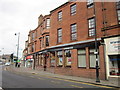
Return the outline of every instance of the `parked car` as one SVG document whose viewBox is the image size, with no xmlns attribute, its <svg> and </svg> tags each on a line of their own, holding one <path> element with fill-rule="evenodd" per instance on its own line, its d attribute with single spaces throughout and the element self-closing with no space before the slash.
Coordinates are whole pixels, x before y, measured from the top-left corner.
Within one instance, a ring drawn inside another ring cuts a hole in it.
<svg viewBox="0 0 120 90">
<path fill-rule="evenodd" d="M 5 65 L 6 66 L 10 66 L 11 63 L 10 62 L 6 62 Z"/>
</svg>

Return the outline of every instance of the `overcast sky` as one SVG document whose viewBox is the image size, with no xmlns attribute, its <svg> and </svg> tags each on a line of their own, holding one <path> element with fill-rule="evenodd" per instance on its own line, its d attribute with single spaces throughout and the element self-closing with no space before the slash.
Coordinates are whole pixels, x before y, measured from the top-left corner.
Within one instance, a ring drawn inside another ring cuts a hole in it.
<svg viewBox="0 0 120 90">
<path fill-rule="evenodd" d="M 20 32 L 20 55 L 18 56 L 21 56 L 21 54 L 25 46 L 25 41 L 27 40 L 28 32 L 31 30 L 33 30 L 37 27 L 38 23 L 38 18 L 40 14 L 46 15 L 50 13 L 50 11 L 54 9 L 59 6 L 68 1 L 69 0 L 0 0 L 0 50 L 3 50 L 0 53 L 0 55 L 4 53 L 5 54 L 9 54 L 14 53 L 16 56 L 17 48 L 17 41 L 18 36 L 13 35 Z"/>
</svg>

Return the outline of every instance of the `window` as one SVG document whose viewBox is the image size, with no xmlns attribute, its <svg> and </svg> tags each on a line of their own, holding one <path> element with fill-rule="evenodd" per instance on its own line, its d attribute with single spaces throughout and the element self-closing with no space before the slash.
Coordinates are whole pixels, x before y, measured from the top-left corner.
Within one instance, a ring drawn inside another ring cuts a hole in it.
<svg viewBox="0 0 120 90">
<path fill-rule="evenodd" d="M 62 28 L 58 29 L 58 43 L 61 43 L 62 41 L 62 29 L 60 29 Z"/>
<path fill-rule="evenodd" d="M 62 52 L 63 51 L 58 51 L 57 54 L 58 61 L 57 66 L 62 66 L 63 64 L 63 60 L 62 55 L 63 57 Z"/>
<path fill-rule="evenodd" d="M 34 33 L 32 33 L 32 40 L 34 40 Z"/>
<path fill-rule="evenodd" d="M 46 27 L 47 29 L 50 28 L 50 18 L 47 18 L 46 21 Z"/>
<path fill-rule="evenodd" d="M 78 52 L 78 67 L 86 67 L 86 53 L 85 49 L 79 49 Z"/>
<path fill-rule="evenodd" d="M 75 15 L 76 13 L 76 4 L 72 5 L 71 5 L 70 9 L 71 7 L 71 15 Z"/>
<path fill-rule="evenodd" d="M 92 18 L 88 20 L 88 24 L 89 32 L 89 36 L 94 36 L 95 34 L 95 20 L 96 19 Z"/>
<path fill-rule="evenodd" d="M 42 41 L 40 39 L 40 50 L 42 47 Z"/>
<path fill-rule="evenodd" d="M 62 19 L 62 11 L 58 12 L 58 21 L 61 21 Z"/>
<path fill-rule="evenodd" d="M 72 24 L 71 27 L 71 40 L 77 40 L 77 25 L 76 24 Z"/>
<path fill-rule="evenodd" d="M 32 52 L 34 52 L 34 44 L 32 44 Z"/>
<path fill-rule="evenodd" d="M 31 37 L 29 35 L 28 37 L 28 43 L 32 42 L 31 41 Z"/>
<path fill-rule="evenodd" d="M 43 24 L 43 29 L 45 29 L 46 23 L 44 19 Z"/>
<path fill-rule="evenodd" d="M 46 46 L 49 46 L 49 36 L 46 36 Z"/>
<path fill-rule="evenodd" d="M 90 56 L 90 68 L 95 68 L 96 66 L 96 55 L 94 54 L 95 50 L 95 49 L 90 48 L 89 52 Z M 99 59 L 99 54 L 98 57 Z M 98 63 L 99 65 L 99 62 Z"/>
<path fill-rule="evenodd" d="M 120 69 L 119 71 L 120 67 L 120 55 L 109 55 L 109 71 L 110 75 L 120 76 Z"/>
<path fill-rule="evenodd" d="M 72 59 L 71 56 L 71 50 L 65 50 L 65 66 L 71 66 Z"/>
<path fill-rule="evenodd" d="M 54 51 L 50 53 L 50 65 L 51 67 L 55 67 L 55 61 L 56 63 L 55 58 L 55 52 Z"/>
<path fill-rule="evenodd" d="M 118 19 L 118 24 L 120 24 L 120 1 L 119 1 L 115 4 L 117 5 L 117 9 Z"/>
<path fill-rule="evenodd" d="M 87 0 L 87 6 L 88 8 L 92 8 L 93 6 L 93 0 Z"/>
<path fill-rule="evenodd" d="M 40 44 L 42 44 L 42 48 L 44 48 L 44 36 L 42 39 L 42 43 Z"/>
</svg>

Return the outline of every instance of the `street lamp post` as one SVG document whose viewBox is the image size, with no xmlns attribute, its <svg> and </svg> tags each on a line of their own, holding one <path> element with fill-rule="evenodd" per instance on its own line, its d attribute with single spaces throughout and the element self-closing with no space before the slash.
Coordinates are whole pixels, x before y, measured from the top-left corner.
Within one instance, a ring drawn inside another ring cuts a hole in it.
<svg viewBox="0 0 120 90">
<path fill-rule="evenodd" d="M 15 35 L 18 35 L 18 39 L 17 50 L 17 59 L 18 61 L 19 51 L 19 44 L 20 32 L 17 34 L 16 32 Z M 16 63 L 17 63 L 17 62 L 16 61 Z"/>
<path fill-rule="evenodd" d="M 94 4 L 94 13 L 95 19 L 94 17 L 95 23 L 95 36 L 94 34 L 95 38 L 95 53 L 94 53 L 96 56 L 96 82 L 100 82 L 99 75 L 99 68 L 98 61 L 99 63 L 98 54 L 98 50 L 97 37 L 97 33 L 96 28 L 97 30 L 96 25 L 96 15 L 95 2 L 93 2 Z"/>
</svg>

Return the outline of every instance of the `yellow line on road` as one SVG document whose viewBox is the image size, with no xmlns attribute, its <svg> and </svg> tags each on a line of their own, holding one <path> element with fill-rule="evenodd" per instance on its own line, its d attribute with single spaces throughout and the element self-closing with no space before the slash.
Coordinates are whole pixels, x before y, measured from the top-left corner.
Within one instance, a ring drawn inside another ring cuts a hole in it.
<svg viewBox="0 0 120 90">
<path fill-rule="evenodd" d="M 69 85 L 77 88 L 84 88 L 76 85 L 75 85 Z"/>
<path fill-rule="evenodd" d="M 38 76 L 49 78 L 53 79 L 62 80 L 64 81 L 76 83 L 88 85 L 99 87 L 106 88 L 114 88 L 112 87 L 100 85 L 97 85 L 85 82 L 82 82 L 70 80 L 59 78 L 50 76 L 44 75 L 38 75 L 37 73 L 37 77 Z"/>
<path fill-rule="evenodd" d="M 62 80 L 64 81 L 76 83 L 88 85 L 99 87 L 106 88 L 114 88 L 112 87 L 100 85 L 97 85 L 89 83 L 82 82 L 70 80 L 63 79 L 55 77 L 53 77 L 45 75 L 38 75 L 40 76 L 49 78 L 53 79 Z"/>
</svg>

